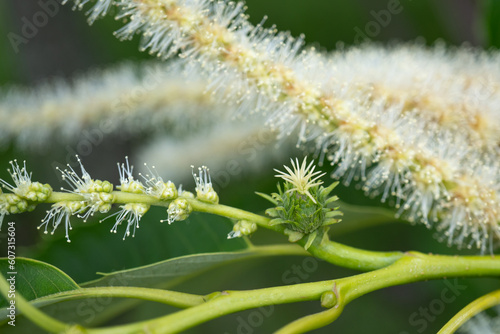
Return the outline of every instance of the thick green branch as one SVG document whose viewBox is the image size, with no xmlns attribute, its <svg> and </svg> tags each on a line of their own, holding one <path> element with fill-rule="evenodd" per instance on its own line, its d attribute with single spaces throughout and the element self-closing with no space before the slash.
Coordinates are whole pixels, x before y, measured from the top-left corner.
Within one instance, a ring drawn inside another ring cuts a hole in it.
<svg viewBox="0 0 500 334">
<path fill-rule="evenodd" d="M 355 299 L 373 291 L 388 287 L 431 279 L 438 279 L 465 276 L 500 276 L 500 257 L 475 257 L 441 256 L 429 255 L 413 252 L 408 253 L 392 264 L 384 268 L 346 278 L 341 279 L 246 291 L 226 291 L 206 303 L 183 310 L 154 320 L 128 325 L 89 331 L 89 333 L 133 333 L 139 330 L 143 330 L 158 333 L 173 333 L 182 331 L 212 319 L 243 310 L 270 305 L 320 299 L 322 294 L 332 290 L 338 298 L 337 304 L 334 308 L 321 313 L 300 319 L 282 329 L 282 333 L 301 333 L 324 326 L 334 321 L 339 315 L 344 306 Z"/>
</svg>

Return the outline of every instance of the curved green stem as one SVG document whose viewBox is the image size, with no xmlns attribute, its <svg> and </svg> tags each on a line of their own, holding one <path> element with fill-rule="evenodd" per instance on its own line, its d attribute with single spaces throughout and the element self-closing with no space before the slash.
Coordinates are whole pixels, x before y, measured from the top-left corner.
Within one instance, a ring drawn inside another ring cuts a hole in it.
<svg viewBox="0 0 500 334">
<path fill-rule="evenodd" d="M 66 291 L 43 297 L 37 299 L 35 303 L 43 303 L 47 301 L 56 299 L 58 302 L 95 297 L 131 298 L 161 303 L 181 308 L 188 308 L 205 302 L 204 296 L 165 290 L 149 288 L 131 287 L 119 287 L 111 286 L 109 287 L 102 287 L 82 288 L 74 290 Z"/>
<path fill-rule="evenodd" d="M 133 324 L 93 330 L 88 333 L 104 333 L 108 334 L 121 333 L 134 333 L 140 330 L 158 333 L 172 333 L 179 332 L 220 316 L 244 310 L 263 306 L 311 300 L 318 300 L 324 292 L 334 291 L 338 298 L 338 310 L 330 310 L 300 319 L 283 328 L 281 333 L 302 333 L 329 324 L 337 318 L 343 307 L 352 301 L 370 292 L 392 286 L 432 279 L 448 278 L 462 276 L 500 276 L 500 258 L 472 256 L 464 257 L 427 255 L 415 252 L 407 253 L 394 263 L 384 268 L 341 279 L 245 291 L 225 291 L 207 302 L 160 318 Z"/>
<path fill-rule="evenodd" d="M 52 333 L 56 333 L 66 331 L 70 326 L 62 322 L 47 315 L 35 307 L 30 304 L 27 300 L 16 291 L 15 294 L 15 307 L 22 312 L 34 323 L 45 330 Z M 3 296 L 9 301 L 9 291 L 10 287 L 2 273 L 0 273 L 0 291 Z"/>
<path fill-rule="evenodd" d="M 343 310 L 345 305 L 342 303 L 340 303 L 335 306 L 325 311 L 303 317 L 292 322 L 275 332 L 275 334 L 290 334 L 305 333 L 312 330 L 323 327 L 333 322 L 339 317 Z"/>
<path fill-rule="evenodd" d="M 114 191 L 110 193 L 115 197 L 115 203 L 123 204 L 130 203 L 140 203 L 152 205 L 163 206 L 167 206 L 171 201 L 165 201 L 161 200 L 149 195 L 143 194 L 137 194 L 126 192 L 118 191 Z M 51 194 L 44 203 L 54 203 L 66 201 L 82 201 L 86 199 L 83 196 L 78 194 L 65 192 L 52 192 Z"/>
<path fill-rule="evenodd" d="M 355 248 L 325 239 L 319 244 L 315 244 L 308 249 L 309 252 L 316 257 L 327 261 L 333 264 L 347 268 L 363 271 L 368 271 L 383 268 L 393 263 L 399 259 L 404 255 L 402 252 L 383 252 L 371 251 Z M 298 243 L 304 245 L 306 241 L 301 239 Z"/>
<path fill-rule="evenodd" d="M 376 252 L 358 249 L 330 241 L 325 233 L 323 240 L 316 239 L 308 249 L 312 255 L 337 265 L 369 272 L 342 279 L 247 291 L 227 291 L 217 294 L 212 294 L 207 302 L 201 303 L 197 295 L 195 299 L 189 308 L 160 318 L 127 325 L 101 329 L 87 329 L 88 333 L 135 333 L 139 331 L 148 331 L 158 333 L 169 333 L 178 332 L 223 315 L 252 308 L 269 305 L 319 299 L 324 292 L 334 290 L 338 300 L 337 307 L 317 314 L 308 316 L 293 322 L 282 329 L 281 333 L 300 333 L 326 325 L 334 321 L 349 302 L 370 292 L 391 286 L 425 280 L 449 277 L 493 275 L 500 276 L 500 258 L 472 256 L 467 257 L 427 255 L 415 252 Z M 227 206 L 202 202 L 195 199 L 186 199 L 195 211 L 210 213 L 240 220 L 241 219 L 252 221 L 263 227 L 282 233 L 285 229 L 281 226 L 269 226 L 269 218 Z M 113 192 L 117 203 L 143 203 L 162 206 L 167 206 L 170 201 L 162 201 L 150 196 L 118 192 Z M 79 195 L 64 193 L 53 193 L 48 201 L 75 201 L 84 199 Z M 303 255 L 305 251 L 296 249 L 277 250 L 287 253 L 291 251 Z M 299 240 L 298 245 L 304 245 L 306 240 Z"/>
<path fill-rule="evenodd" d="M 326 237 L 320 242 L 316 242 L 307 249 L 311 254 L 330 263 L 352 269 L 363 271 L 367 271 L 382 268 L 393 263 L 404 255 L 400 252 L 378 252 L 359 249 L 330 241 Z M 266 217 L 240 209 L 224 205 L 207 203 L 194 199 L 186 198 L 194 211 L 214 214 L 238 220 L 246 220 L 254 222 L 260 226 L 284 234 L 284 228 L 278 225 L 274 226 L 269 225 L 270 219 Z M 160 200 L 152 196 L 141 194 L 136 194 L 118 191 L 111 192 L 115 198 L 115 203 L 121 204 L 130 203 L 143 203 L 152 205 L 168 207 L 169 201 Z M 81 195 L 62 192 L 53 192 L 46 202 L 50 203 L 64 201 L 80 201 L 84 199 Z M 297 242 L 297 244 L 304 246 L 306 242 L 305 237 Z"/>
<path fill-rule="evenodd" d="M 469 304 L 459 312 L 442 327 L 438 334 L 452 334 L 457 330 L 471 318 L 477 314 L 487 309 L 496 305 L 500 304 L 500 290 L 496 290 L 481 297 L 475 300 Z"/>
<path fill-rule="evenodd" d="M 203 304 L 156 319 L 148 321 L 121 326 L 91 330 L 87 333 L 104 333 L 108 334 L 121 333 L 135 333 L 142 330 L 158 333 L 177 333 L 204 322 L 226 314 L 244 310 L 268 305 L 288 303 L 319 299 L 322 293 L 330 288 L 333 281 L 323 281 L 325 282 L 308 283 L 286 286 L 244 291 L 223 291 L 216 297 Z"/>
<path fill-rule="evenodd" d="M 388 267 L 354 276 L 337 280 L 332 288 L 339 300 L 336 306 L 329 310 L 299 319 L 282 328 L 278 333 L 282 334 L 297 333 L 304 333 L 327 325 L 335 320 L 340 314 L 346 304 L 370 292 L 387 287 L 431 279 L 438 279 L 465 276 L 500 276 L 500 258 L 482 257 L 478 256 L 460 257 L 432 255 L 427 255 L 412 251 Z"/>
<path fill-rule="evenodd" d="M 333 264 L 353 269 L 364 271 L 372 270 L 382 268 L 393 263 L 404 255 L 400 252 L 378 252 L 359 249 L 324 239 L 320 242 L 316 242 L 307 249 L 314 256 L 327 261 Z M 243 219 L 252 221 L 261 226 L 278 232 L 283 233 L 284 228 L 278 225 L 272 226 L 269 225 L 269 218 L 252 213 L 239 209 L 223 205 L 210 204 L 194 200 L 190 200 L 191 205 L 195 211 L 210 213 L 236 219 Z M 306 242 L 305 237 L 296 243 L 304 246 Z"/>
</svg>

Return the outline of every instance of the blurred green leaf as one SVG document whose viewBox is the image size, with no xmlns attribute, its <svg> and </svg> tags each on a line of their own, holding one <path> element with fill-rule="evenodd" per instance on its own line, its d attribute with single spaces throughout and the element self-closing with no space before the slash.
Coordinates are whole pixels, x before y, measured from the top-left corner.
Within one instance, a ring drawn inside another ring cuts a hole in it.
<svg viewBox="0 0 500 334">
<path fill-rule="evenodd" d="M 330 226 L 331 234 L 336 236 L 340 234 L 348 233 L 379 225 L 391 223 L 398 221 L 394 216 L 394 212 L 389 209 L 382 207 L 369 206 L 355 205 L 340 201 L 335 201 L 332 206 L 338 207 L 343 214 L 341 223 Z"/>
<path fill-rule="evenodd" d="M 202 271 L 212 269 L 217 266 L 238 260 L 254 257 L 263 254 L 252 250 L 246 250 L 239 252 L 227 252 L 190 255 L 164 261 L 150 265 L 132 269 L 105 274 L 103 278 L 83 284 L 84 287 L 109 286 L 118 285 L 144 287 L 154 287 L 160 285 L 163 287 L 177 281 L 189 279 L 193 275 L 198 274 Z"/>
<path fill-rule="evenodd" d="M 482 2 L 483 6 L 482 11 L 482 21 L 485 32 L 486 38 L 486 46 L 500 48 L 500 1 L 496 0 L 483 0 Z"/>
</svg>

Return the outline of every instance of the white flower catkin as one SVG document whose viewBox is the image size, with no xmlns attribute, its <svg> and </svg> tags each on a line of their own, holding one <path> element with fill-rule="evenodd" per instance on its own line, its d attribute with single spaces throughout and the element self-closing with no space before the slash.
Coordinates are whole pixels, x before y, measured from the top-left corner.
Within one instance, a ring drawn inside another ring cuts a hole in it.
<svg viewBox="0 0 500 334">
<path fill-rule="evenodd" d="M 213 109 L 214 101 L 209 95 L 205 94 L 206 82 L 200 75 L 191 75 L 188 83 L 183 75 L 183 68 L 177 63 L 163 64 L 152 63 L 140 65 L 123 64 L 111 70 L 97 71 L 76 79 L 71 83 L 61 80 L 31 90 L 18 88 L 5 89 L 0 99 L 0 144 L 15 142 L 20 148 L 39 149 L 50 146 L 51 140 L 55 139 L 65 143 L 77 141 L 85 130 L 94 129 L 99 130 L 102 135 L 121 132 L 126 134 L 149 133 L 164 133 L 166 128 L 170 129 L 169 133 L 179 135 L 189 130 L 211 122 L 215 117 L 224 115 L 228 110 L 220 105 Z"/>
<path fill-rule="evenodd" d="M 202 0 L 114 0 L 118 10 L 117 18 L 128 22 L 115 34 L 122 39 L 131 39 L 136 33 L 142 36 L 141 48 L 162 58 L 178 54 L 193 67 L 192 74 L 201 69 L 210 76 L 212 92 L 223 90 L 223 102 L 236 102 L 238 114 L 246 115 L 260 110 L 269 113 L 268 125 L 286 135 L 298 126 L 300 142 L 315 141 L 322 158 L 326 157 L 337 167 L 332 177 L 343 177 L 346 183 L 358 180 L 367 194 L 381 196 L 383 200 L 390 199 L 398 209 L 398 213 L 410 220 L 437 225 L 442 238 L 459 245 L 475 246 L 483 252 L 489 247 L 491 251 L 500 238 L 500 195 L 498 133 L 499 113 L 496 108 L 499 92 L 498 53 L 489 53 L 461 48 L 454 50 L 438 47 L 427 49 L 421 46 L 397 46 L 387 49 L 369 46 L 329 55 L 303 48 L 303 38 L 295 39 L 288 34 L 249 24 L 242 3 Z M 103 15 L 111 2 L 102 0 L 89 11 L 90 17 Z M 88 1 L 76 0 L 77 5 Z"/>
</svg>

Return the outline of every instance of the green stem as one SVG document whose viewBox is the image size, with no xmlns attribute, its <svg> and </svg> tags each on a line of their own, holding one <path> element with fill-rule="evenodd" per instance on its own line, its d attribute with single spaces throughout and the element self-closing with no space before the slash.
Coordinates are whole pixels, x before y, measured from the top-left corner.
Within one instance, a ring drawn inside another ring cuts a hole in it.
<svg viewBox="0 0 500 334">
<path fill-rule="evenodd" d="M 351 247 L 324 239 L 322 242 L 316 242 L 307 250 L 312 254 L 317 257 L 333 264 L 361 271 L 367 271 L 382 268 L 393 263 L 404 255 L 400 252 L 378 252 L 359 249 Z M 274 226 L 269 225 L 269 218 L 236 208 L 224 205 L 207 203 L 194 199 L 187 199 L 194 211 L 214 214 L 238 220 L 246 220 L 254 222 L 260 226 L 284 234 L 284 228 L 278 225 Z M 151 196 L 143 194 L 135 194 L 118 191 L 111 192 L 115 198 L 115 203 L 121 204 L 130 203 L 142 203 L 167 207 L 170 201 L 163 201 Z M 84 199 L 81 195 L 62 192 L 53 192 L 46 202 L 50 203 L 64 201 L 80 201 Z M 306 244 L 306 237 L 296 243 L 303 246 Z"/>
<path fill-rule="evenodd" d="M 88 333 L 104 333 L 108 334 L 121 333 L 134 333 L 140 330 L 158 333 L 172 333 L 179 332 L 220 316 L 244 310 L 263 306 L 319 299 L 324 292 L 333 291 L 338 296 L 337 309 L 330 310 L 297 320 L 282 329 L 282 333 L 301 333 L 321 327 L 333 322 L 348 303 L 370 292 L 387 287 L 431 279 L 464 276 L 500 276 L 500 257 L 481 257 L 475 256 L 465 257 L 428 255 L 413 252 L 407 253 L 394 263 L 384 268 L 341 279 L 245 291 L 226 291 L 205 303 L 156 319 L 122 326 L 93 330 Z"/>
<path fill-rule="evenodd" d="M 362 271 L 372 270 L 382 268 L 393 263 L 404 255 L 400 252 L 378 252 L 359 249 L 351 247 L 324 239 L 320 242 L 316 242 L 307 250 L 313 255 L 318 258 L 325 260 L 333 264 Z M 255 214 L 239 209 L 223 205 L 209 204 L 194 200 L 190 200 L 191 205 L 195 211 L 210 213 L 235 219 L 243 219 L 255 222 L 258 225 L 272 230 L 283 233 L 284 228 L 278 225 L 274 226 L 269 226 L 269 218 Z M 306 237 L 296 243 L 304 246 L 306 242 Z"/>
<path fill-rule="evenodd" d="M 180 308 L 186 308 L 201 304 L 206 301 L 203 296 L 159 289 L 132 287 L 94 287 L 90 288 L 82 288 L 74 290 L 61 292 L 59 293 L 43 297 L 37 299 L 35 303 L 41 303 L 55 299 L 59 302 L 86 298 L 97 297 L 130 298 L 162 303 Z"/>
<path fill-rule="evenodd" d="M 140 203 L 152 205 L 163 206 L 168 206 L 170 201 L 163 201 L 151 196 L 144 194 L 137 194 L 126 192 L 118 191 L 114 191 L 110 193 L 115 197 L 115 203 L 121 204 L 132 203 Z M 83 196 L 78 194 L 65 192 L 53 192 L 47 199 L 44 203 L 54 203 L 66 201 L 82 201 L 86 199 Z"/>
<path fill-rule="evenodd" d="M 88 333 L 134 333 L 140 331 L 149 331 L 157 333 L 169 333 L 181 331 L 209 320 L 231 313 L 252 308 L 269 305 L 319 299 L 324 292 L 333 290 L 338 298 L 337 307 L 317 314 L 305 317 L 293 322 L 282 329 L 281 333 L 301 333 L 327 325 L 336 319 L 342 311 L 345 305 L 369 292 L 391 286 L 431 279 L 462 276 L 500 275 L 500 259 L 496 257 L 477 257 L 439 256 L 427 255 L 415 252 L 408 253 L 394 252 L 375 252 L 358 249 L 329 241 L 325 233 L 323 240 L 316 239 L 308 251 L 317 257 L 341 266 L 370 272 L 342 279 L 247 291 L 228 291 L 213 295 L 207 303 L 200 303 L 199 298 L 187 309 L 160 318 L 133 324 L 102 329 L 89 329 Z M 206 203 L 193 199 L 187 199 L 194 211 L 211 213 L 239 220 L 243 219 L 252 221 L 263 227 L 282 233 L 285 229 L 280 226 L 268 226 L 271 219 L 242 210 L 222 205 Z M 162 206 L 167 206 L 170 201 L 161 201 L 150 196 L 118 192 L 113 192 L 117 203 L 143 203 Z M 48 201 L 82 200 L 82 196 L 66 193 L 54 193 Z M 291 249 L 281 249 L 277 248 L 273 251 L 288 253 Z M 305 240 L 299 240 L 298 245 L 304 245 Z M 292 252 L 298 252 L 297 247 Z M 301 248 L 300 255 L 304 254 Z"/>
<path fill-rule="evenodd" d="M 35 307 L 30 304 L 24 297 L 20 295 L 18 291 L 15 291 L 15 304 L 16 310 L 19 309 L 29 319 L 40 327 L 49 332 L 55 333 L 62 332 L 68 329 L 70 326 L 47 315 Z M 10 286 L 5 278 L 1 272 L 0 275 L 0 291 L 3 296 L 8 300 L 12 300 L 9 295 Z"/>
<path fill-rule="evenodd" d="M 299 319 L 289 324 L 278 331 L 279 334 L 304 333 L 325 326 L 337 319 L 346 304 L 370 292 L 387 287 L 431 279 L 439 279 L 448 277 L 469 276 L 500 276 L 500 258 L 482 257 L 474 256 L 462 257 L 427 255 L 415 252 L 410 252 L 390 266 L 377 270 L 350 277 L 337 280 L 332 289 L 338 297 L 337 305 L 329 310 Z"/>
<path fill-rule="evenodd" d="M 135 333 L 142 330 L 158 333 L 173 333 L 180 332 L 204 322 L 224 315 L 239 311 L 268 305 L 288 303 L 319 299 L 322 292 L 329 289 L 333 281 L 323 281 L 325 282 L 309 283 L 287 286 L 245 291 L 224 291 L 217 296 L 206 303 L 153 320 L 122 326 L 92 330 L 88 330 L 88 333 L 94 334 L 103 333 L 109 334 L 120 333 Z"/>
<path fill-rule="evenodd" d="M 333 264 L 347 268 L 363 271 L 368 271 L 383 268 L 395 262 L 403 256 L 403 252 L 379 252 L 360 249 L 352 247 L 328 240 L 324 239 L 320 244 L 316 244 L 308 248 L 309 252 L 316 257 L 327 261 Z M 306 244 L 304 239 L 297 242 L 302 245 Z"/>
<path fill-rule="evenodd" d="M 500 290 L 496 290 L 481 297 L 475 300 L 469 304 L 459 312 L 442 327 L 438 334 L 452 334 L 457 330 L 471 318 L 477 314 L 483 311 L 496 305 L 500 304 Z"/>
</svg>

